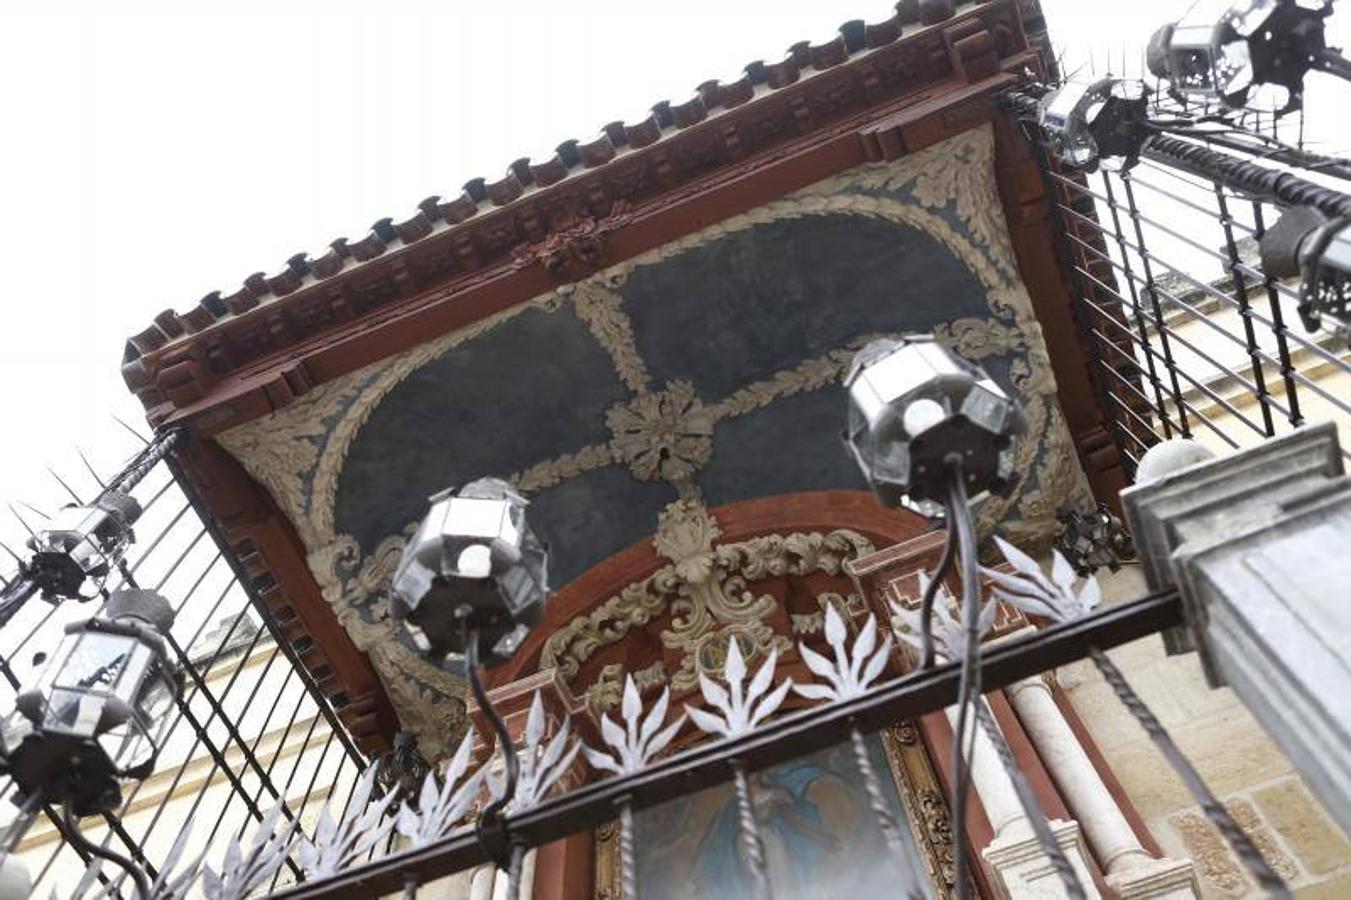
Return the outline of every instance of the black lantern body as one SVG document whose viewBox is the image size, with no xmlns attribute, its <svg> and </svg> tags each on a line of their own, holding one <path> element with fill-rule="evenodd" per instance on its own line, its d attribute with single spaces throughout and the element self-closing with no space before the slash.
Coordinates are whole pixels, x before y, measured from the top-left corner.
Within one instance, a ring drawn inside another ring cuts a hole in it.
<svg viewBox="0 0 1351 900">
<path fill-rule="evenodd" d="M 490 666 L 508 660 L 541 617 L 547 600 L 547 549 L 532 532 L 524 516 L 528 502 L 499 479 L 485 478 L 429 498 L 432 507 L 404 551 L 392 582 L 391 613 L 404 623 L 413 642 L 422 651 L 436 657 L 466 653 L 465 638 L 475 634 L 480 661 Z"/>
<path fill-rule="evenodd" d="M 1263 235 L 1259 244 L 1263 269 L 1274 277 L 1300 277 L 1300 299 L 1298 311 L 1307 330 L 1314 331 L 1324 328 L 1334 333 L 1344 342 L 1351 346 L 1351 220 L 1344 218 L 1330 220 L 1314 207 L 1301 206 L 1287 209 L 1274 226 Z"/>
<path fill-rule="evenodd" d="M 92 579 L 101 583 L 117 564 L 134 538 L 131 527 L 141 514 L 140 504 L 130 495 L 116 491 L 107 491 L 89 506 L 65 506 L 28 542 L 33 554 L 27 573 L 40 588 L 47 599 L 91 599 L 94 594 L 81 594 L 85 581 Z"/>
<path fill-rule="evenodd" d="M 81 816 L 114 809 L 121 801 L 119 778 L 146 778 L 151 772 L 162 745 L 168 712 L 181 689 L 181 676 L 170 662 L 162 635 L 172 624 L 173 612 L 167 601 L 152 591 L 122 590 L 114 594 L 99 617 L 70 625 L 35 687 L 18 694 L 15 710 L 0 727 L 0 748 L 6 769 L 26 797 L 40 791 L 48 801 L 68 804 L 74 813 Z"/>
<path fill-rule="evenodd" d="M 1216 12 L 1213 5 L 1201 4 L 1178 22 L 1163 26 L 1150 40 L 1147 55 L 1148 66 L 1155 75 L 1169 81 L 1173 95 L 1200 100 L 1216 100 L 1233 109 L 1248 106 L 1254 89 L 1267 84 L 1285 89 L 1281 112 L 1296 109 L 1302 103 L 1303 77 L 1315 65 L 1321 66 L 1325 49 L 1324 20 L 1331 10 L 1328 4 L 1313 5 L 1295 0 L 1235 0 Z"/>
<path fill-rule="evenodd" d="M 1100 158 L 1123 157 L 1128 167 L 1137 161 L 1147 133 L 1147 91 L 1142 82 L 1105 78 L 1091 84 L 1067 83 L 1044 96 L 1038 105 L 1038 122 L 1056 157 L 1062 162 L 1074 168 L 1090 172 L 1096 170 Z"/>
<path fill-rule="evenodd" d="M 1016 483 L 1012 439 L 1025 428 L 1022 410 L 983 370 L 953 354 L 927 336 L 912 336 L 897 340 L 874 341 L 858 353 L 844 382 L 849 394 L 849 429 L 846 438 L 859 466 L 884 507 L 905 506 L 927 517 L 942 517 L 950 476 L 952 456 L 959 457 L 963 482 L 969 495 L 977 499 L 986 492 L 1005 493 Z"/>
</svg>

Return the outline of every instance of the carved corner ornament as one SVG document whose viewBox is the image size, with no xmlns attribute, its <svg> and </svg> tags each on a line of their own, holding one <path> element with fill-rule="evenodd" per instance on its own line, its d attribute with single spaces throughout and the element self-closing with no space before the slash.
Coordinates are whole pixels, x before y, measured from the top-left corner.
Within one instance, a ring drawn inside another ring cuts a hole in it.
<svg viewBox="0 0 1351 900">
<path fill-rule="evenodd" d="M 628 224 L 633 217 L 627 212 L 627 204 L 621 201 L 615 205 L 610 214 L 600 219 L 585 215 L 578 216 L 568 225 L 552 232 L 543 240 L 517 251 L 515 255 L 515 268 L 523 268 L 539 262 L 550 275 L 569 281 L 576 281 L 596 273 L 608 263 L 608 246 L 610 234 Z"/>
</svg>

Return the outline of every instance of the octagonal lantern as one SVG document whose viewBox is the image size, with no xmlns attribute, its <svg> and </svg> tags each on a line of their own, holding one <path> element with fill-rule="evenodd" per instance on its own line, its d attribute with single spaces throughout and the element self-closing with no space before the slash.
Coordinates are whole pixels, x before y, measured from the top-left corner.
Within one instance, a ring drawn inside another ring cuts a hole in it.
<svg viewBox="0 0 1351 900">
<path fill-rule="evenodd" d="M 141 514 L 140 504 L 130 494 L 109 490 L 88 506 L 72 505 L 62 509 L 28 542 L 33 555 L 28 572 L 48 599 L 91 599 L 93 595 L 84 595 L 81 590 L 89 579 L 98 587 L 124 555 L 133 539 L 131 527 Z"/>
<path fill-rule="evenodd" d="M 1274 106 L 1286 112 L 1299 106 L 1306 72 L 1321 61 L 1325 49 L 1324 22 L 1331 10 L 1325 4 L 1291 0 L 1209 0 L 1190 7 L 1181 20 L 1161 27 L 1151 38 L 1147 52 L 1148 69 L 1158 77 L 1167 79 L 1173 92 L 1182 97 L 1217 100 L 1234 109 L 1251 105 L 1255 88 L 1279 87 Z"/>
<path fill-rule="evenodd" d="M 148 777 L 163 744 L 169 711 L 181 688 L 181 676 L 169 657 L 163 636 L 172 625 L 175 613 L 167 600 L 152 590 L 122 589 L 113 594 L 97 618 L 71 624 L 33 688 L 19 691 L 15 711 L 0 726 L 0 758 L 24 796 L 40 793 L 46 800 L 68 805 L 79 816 L 115 809 L 121 801 L 119 779 Z"/>
<path fill-rule="evenodd" d="M 1012 439 L 1026 427 L 1020 407 L 980 368 L 951 352 L 927 336 L 909 336 L 896 340 L 874 341 L 858 353 L 844 382 L 849 396 L 848 445 L 882 505 L 889 507 L 904 506 L 931 518 L 942 517 L 954 460 L 959 462 L 959 470 L 969 498 L 976 500 L 988 493 L 1006 494 L 1016 482 Z"/>
<path fill-rule="evenodd" d="M 478 658 L 488 666 L 508 660 L 541 618 L 547 599 L 547 548 L 527 525 L 525 510 L 529 503 L 500 478 L 484 478 L 430 497 L 430 509 L 407 546 L 393 577 L 390 606 L 394 618 L 403 622 L 411 639 L 421 651 L 436 658 L 469 653 L 468 641 L 475 639 Z"/>
</svg>

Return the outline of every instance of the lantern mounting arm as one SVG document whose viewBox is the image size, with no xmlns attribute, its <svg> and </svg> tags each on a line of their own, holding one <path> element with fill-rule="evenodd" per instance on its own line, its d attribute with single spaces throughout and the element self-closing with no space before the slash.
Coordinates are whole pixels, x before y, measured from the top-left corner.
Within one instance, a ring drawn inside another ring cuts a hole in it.
<svg viewBox="0 0 1351 900">
<path fill-rule="evenodd" d="M 130 859 L 106 847 L 89 840 L 80 830 L 78 818 L 74 815 L 71 804 L 65 804 L 63 810 L 63 821 L 68 841 L 76 848 L 90 855 L 110 862 L 124 870 L 134 883 L 137 897 L 141 900 L 150 900 L 151 896 L 150 884 L 144 872 Z"/>
</svg>

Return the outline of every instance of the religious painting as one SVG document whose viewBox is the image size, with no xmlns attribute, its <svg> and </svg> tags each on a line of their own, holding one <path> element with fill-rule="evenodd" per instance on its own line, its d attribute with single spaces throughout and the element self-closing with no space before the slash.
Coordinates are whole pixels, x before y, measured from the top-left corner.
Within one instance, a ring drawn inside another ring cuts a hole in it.
<svg viewBox="0 0 1351 900">
<path fill-rule="evenodd" d="M 846 743 L 750 775 L 752 803 L 764 846 L 773 896 L 787 900 L 832 900 L 843 897 L 879 897 L 893 895 L 901 865 L 887 847 L 870 806 L 851 744 Z M 644 900 L 748 900 L 755 895 L 741 845 L 733 785 L 726 783 L 638 814 L 636 836 L 638 875 Z M 881 736 L 870 736 L 865 741 L 897 822 L 909 822 Z M 618 886 L 610 876 L 604 847 L 598 860 L 598 896 L 619 899 Z M 902 826 L 902 840 L 913 841 L 912 829 Z"/>
</svg>

